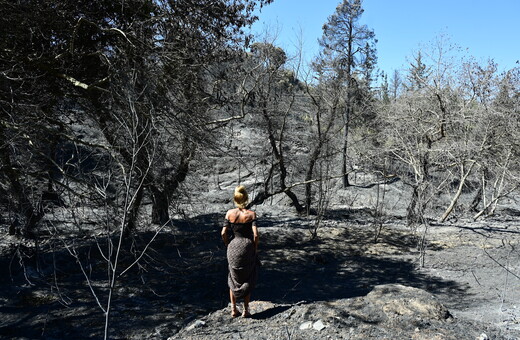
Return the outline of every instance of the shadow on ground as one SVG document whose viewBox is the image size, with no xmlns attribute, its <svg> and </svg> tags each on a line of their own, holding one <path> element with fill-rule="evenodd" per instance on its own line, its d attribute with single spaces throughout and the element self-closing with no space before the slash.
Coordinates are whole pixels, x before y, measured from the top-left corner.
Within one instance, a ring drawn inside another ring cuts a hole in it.
<svg viewBox="0 0 520 340">
<path fill-rule="evenodd" d="M 377 285 L 395 283 L 424 289 L 434 294 L 443 294 L 465 296 L 466 288 L 459 285 L 454 281 L 448 281 L 427 275 L 418 270 L 417 262 L 408 257 L 365 254 L 363 246 L 372 242 L 373 232 L 364 228 L 345 228 L 344 231 L 319 238 L 313 241 L 297 241 L 297 235 L 274 228 L 264 233 L 262 240 L 262 258 L 264 263 L 260 273 L 261 277 L 255 293 L 256 297 L 261 300 L 283 303 L 307 302 L 355 297 L 365 295 Z M 399 247 L 403 253 L 416 252 L 416 238 L 396 233 L 386 232 L 381 242 L 383 247 L 388 246 Z"/>
</svg>

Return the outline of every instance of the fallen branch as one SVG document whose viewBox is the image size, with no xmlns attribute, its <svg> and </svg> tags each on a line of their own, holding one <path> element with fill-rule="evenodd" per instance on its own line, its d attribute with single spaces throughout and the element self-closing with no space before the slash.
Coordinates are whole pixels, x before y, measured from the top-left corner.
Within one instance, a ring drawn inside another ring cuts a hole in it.
<svg viewBox="0 0 520 340">
<path fill-rule="evenodd" d="M 517 274 L 513 272 L 509 269 L 494 258 L 488 253 L 486 249 L 483 249 L 487 256 L 493 261 L 509 273 L 518 279 L 520 279 L 520 275 L 517 275 Z"/>
</svg>

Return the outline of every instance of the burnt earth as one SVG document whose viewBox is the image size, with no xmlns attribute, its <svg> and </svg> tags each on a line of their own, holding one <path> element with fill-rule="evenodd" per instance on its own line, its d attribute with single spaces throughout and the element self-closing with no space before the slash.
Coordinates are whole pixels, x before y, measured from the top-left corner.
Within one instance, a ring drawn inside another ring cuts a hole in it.
<svg viewBox="0 0 520 340">
<path fill-rule="evenodd" d="M 113 304 L 109 334 L 111 339 L 220 339 L 225 338 L 258 339 L 363 339 L 367 338 L 382 339 L 516 339 L 520 337 L 519 244 L 519 218 L 514 216 L 502 216 L 482 222 L 432 223 L 428 229 L 409 229 L 399 218 L 387 218 L 378 241 L 374 243 L 375 228 L 364 210 L 333 210 L 318 228 L 318 236 L 312 240 L 309 230 L 314 224 L 313 219 L 259 207 L 262 265 L 258 285 L 254 293 L 252 307 L 253 317 L 249 319 L 231 319 L 228 304 L 225 250 L 219 237 L 221 214 L 198 215 L 192 218 L 175 221 L 159 233 L 139 265 L 119 279 Z M 13 236 L 5 237 L 1 244 L 0 337 L 22 339 L 60 339 L 64 338 L 97 339 L 103 335 L 104 318 L 76 261 L 63 246 L 49 235 L 41 240 L 36 254 L 32 242 Z M 106 267 L 91 237 L 86 236 L 75 245 L 89 271 L 91 283 L 101 302 L 106 301 Z M 140 233 L 126 248 L 121 265 L 130 264 L 153 236 L 153 231 Z M 426 250 L 423 258 L 417 246 L 424 235 Z"/>
</svg>

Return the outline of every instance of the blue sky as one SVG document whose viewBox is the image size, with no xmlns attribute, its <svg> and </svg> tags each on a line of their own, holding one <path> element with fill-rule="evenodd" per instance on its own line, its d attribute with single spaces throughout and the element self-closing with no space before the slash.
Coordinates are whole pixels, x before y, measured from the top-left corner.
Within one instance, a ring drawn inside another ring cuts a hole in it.
<svg viewBox="0 0 520 340">
<path fill-rule="evenodd" d="M 520 66 L 516 61 L 520 59 L 520 0 L 363 0 L 364 13 L 360 21 L 375 31 L 378 53 L 378 67 L 388 74 L 405 67 L 413 52 L 435 40 L 440 35 L 448 36 L 449 42 L 459 46 L 478 61 L 483 62 L 491 58 L 498 62 L 499 69 L 504 70 Z M 290 54 L 294 52 L 298 41 L 298 35 L 302 35 L 305 59 L 311 59 L 318 51 L 317 39 L 322 35 L 322 26 L 334 11 L 341 0 L 276 0 L 270 5 L 265 7 L 258 13 L 259 19 L 252 28 L 255 34 L 267 31 L 278 37 L 275 44 L 285 49 Z"/>
</svg>

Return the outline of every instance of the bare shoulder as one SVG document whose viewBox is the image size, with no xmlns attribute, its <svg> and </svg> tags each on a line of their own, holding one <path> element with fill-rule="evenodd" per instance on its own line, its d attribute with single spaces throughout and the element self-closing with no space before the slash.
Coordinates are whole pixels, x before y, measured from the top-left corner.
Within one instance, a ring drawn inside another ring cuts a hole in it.
<svg viewBox="0 0 520 340">
<path fill-rule="evenodd" d="M 230 219 L 230 217 L 236 218 L 240 212 L 240 209 L 236 208 L 232 208 L 234 209 L 229 209 L 226 214 L 226 219 Z"/>
<path fill-rule="evenodd" d="M 229 219 L 230 216 L 232 212 L 233 211 L 236 209 L 229 209 L 226 213 L 225 218 L 228 219 Z"/>
<path fill-rule="evenodd" d="M 255 211 L 249 210 L 246 211 L 247 221 L 251 221 L 256 220 L 257 216 Z"/>
</svg>

